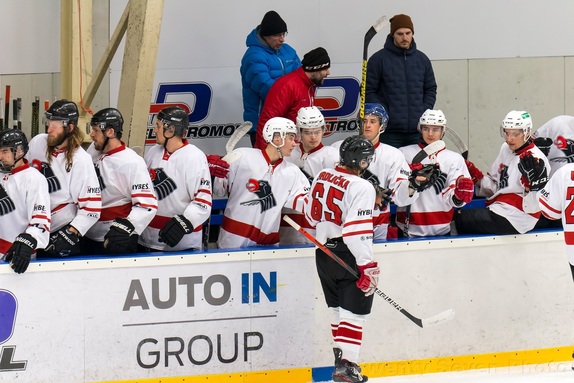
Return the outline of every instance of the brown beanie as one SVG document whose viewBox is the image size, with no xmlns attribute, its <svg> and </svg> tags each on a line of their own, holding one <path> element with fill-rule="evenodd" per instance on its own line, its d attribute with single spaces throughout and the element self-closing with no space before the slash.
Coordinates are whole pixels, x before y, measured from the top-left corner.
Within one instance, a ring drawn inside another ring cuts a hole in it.
<svg viewBox="0 0 574 383">
<path fill-rule="evenodd" d="M 260 32 L 261 36 L 269 36 L 281 33 L 287 32 L 287 26 L 285 22 L 278 13 L 272 10 L 272 11 L 267 12 L 264 16 L 260 25 Z"/>
<path fill-rule="evenodd" d="M 390 29 L 391 35 L 395 35 L 394 34 L 397 29 L 403 28 L 407 28 L 411 29 L 411 30 L 414 35 L 414 27 L 411 19 L 410 16 L 403 14 L 399 14 L 394 16 L 390 19 Z"/>
</svg>

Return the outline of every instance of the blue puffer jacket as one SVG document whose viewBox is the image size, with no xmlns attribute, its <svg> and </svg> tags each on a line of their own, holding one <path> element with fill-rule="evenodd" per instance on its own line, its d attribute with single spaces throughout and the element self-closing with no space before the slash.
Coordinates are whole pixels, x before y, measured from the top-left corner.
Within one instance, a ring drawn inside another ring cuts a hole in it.
<svg viewBox="0 0 574 383">
<path fill-rule="evenodd" d="M 416 49 L 416 44 L 413 39 L 411 46 L 406 50 L 394 45 L 392 36 L 388 34 L 384 48 L 373 54 L 368 61 L 366 85 L 366 103 L 381 103 L 386 109 L 389 115 L 389 123 L 386 131 L 397 133 L 410 133 L 417 132 L 417 125 L 420 117 L 426 109 L 433 109 L 436 99 L 437 86 L 432 66 L 428 57 L 422 52 Z"/>
<path fill-rule="evenodd" d="M 264 101 L 271 86 L 277 78 L 291 72 L 301 66 L 301 62 L 296 52 L 292 47 L 285 43 L 277 51 L 269 47 L 258 34 L 258 28 L 256 28 L 248 35 L 246 40 L 247 50 L 242 58 L 240 70 L 242 81 L 242 92 L 244 112 L 243 117 L 244 121 L 251 121 L 253 124 L 252 132 L 256 130 L 257 125 L 260 112 L 263 107 Z"/>
</svg>

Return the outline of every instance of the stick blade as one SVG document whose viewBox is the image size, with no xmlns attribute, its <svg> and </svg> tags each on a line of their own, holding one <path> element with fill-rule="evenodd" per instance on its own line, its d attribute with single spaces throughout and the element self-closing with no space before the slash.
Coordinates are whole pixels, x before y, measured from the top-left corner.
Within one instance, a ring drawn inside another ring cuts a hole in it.
<svg viewBox="0 0 574 383">
<path fill-rule="evenodd" d="M 249 121 L 246 121 L 236 128 L 234 132 L 231 136 L 226 144 L 225 149 L 226 147 L 226 153 L 228 153 L 232 152 L 239 140 L 250 130 L 251 130 L 253 124 Z"/>
<path fill-rule="evenodd" d="M 445 142 L 441 140 L 438 140 L 424 147 L 420 152 L 416 154 L 412 161 L 413 165 L 419 163 L 425 159 L 425 158 L 434 154 L 441 150 L 442 150 L 446 147 Z"/>
<path fill-rule="evenodd" d="M 434 326 L 443 323 L 452 319 L 455 317 L 455 310 L 453 309 L 449 309 L 432 317 L 424 319 L 422 319 L 422 326 L 423 328 L 431 326 Z"/>
<path fill-rule="evenodd" d="M 225 161 L 229 164 L 233 164 L 232 163 L 237 161 L 238 160 L 242 157 L 242 153 L 238 151 L 232 151 L 230 152 L 221 159 Z"/>
<path fill-rule="evenodd" d="M 373 27 L 376 32 L 378 32 L 386 25 L 388 20 L 386 15 L 382 15 L 373 25 Z"/>
</svg>

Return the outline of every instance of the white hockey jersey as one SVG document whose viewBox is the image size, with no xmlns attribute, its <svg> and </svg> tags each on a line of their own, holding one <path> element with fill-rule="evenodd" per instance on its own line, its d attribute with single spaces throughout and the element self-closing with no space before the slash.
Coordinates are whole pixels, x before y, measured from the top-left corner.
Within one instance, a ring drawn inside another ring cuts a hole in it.
<svg viewBox="0 0 574 383">
<path fill-rule="evenodd" d="M 375 157 L 366 171 L 371 173 L 378 178 L 378 182 L 382 188 L 388 188 L 392 190 L 392 202 L 398 206 L 405 206 L 413 203 L 418 197 L 419 193 L 415 192 L 413 196 L 409 196 L 409 184 L 410 168 L 402 152 L 398 149 L 386 144 L 378 142 L 375 146 Z M 386 205 L 381 212 L 377 207 L 373 212 L 374 226 L 374 240 L 386 240 L 387 236 L 388 226 L 390 219 L 390 206 Z M 363 174 L 363 178 L 367 178 L 369 174 Z"/>
<path fill-rule="evenodd" d="M 211 181 L 206 155 L 199 149 L 184 139 L 184 146 L 180 148 L 170 155 L 165 149 L 163 145 L 154 145 L 146 151 L 144 158 L 150 173 L 156 195 L 158 199 L 158 212 L 140 237 L 140 243 L 155 250 L 166 251 L 173 251 L 202 248 L 202 225 L 210 217 L 212 204 Z M 158 241 L 159 232 L 173 216 L 183 214 L 191 223 L 194 228 L 193 232 L 184 236 L 174 248 Z"/>
<path fill-rule="evenodd" d="M 0 173 L 0 253 L 3 257 L 12 245 L 15 238 L 23 232 L 30 234 L 37 242 L 36 249 L 44 249 L 48 244 L 50 232 L 50 199 L 46 179 L 36 170 L 28 165 L 27 159 L 24 164 L 8 173 Z"/>
<path fill-rule="evenodd" d="M 96 241 L 102 242 L 111 224 L 115 218 L 126 218 L 134 225 L 136 233 L 141 234 L 151 221 L 157 212 L 157 199 L 154 194 L 152 182 L 144 160 L 131 149 L 126 148 L 125 144 L 105 154 L 95 149 L 93 142 L 87 151 L 92 157 L 100 184 L 102 203 L 102 211 L 99 221 L 86 233 L 86 237 Z"/>
<path fill-rule="evenodd" d="M 540 127 L 533 135 L 535 137 L 547 137 L 552 139 L 553 143 L 547 156 L 549 160 L 551 169 L 549 176 L 551 176 L 563 165 L 574 162 L 574 116 L 565 115 L 561 115 L 553 118 Z"/>
<path fill-rule="evenodd" d="M 311 183 L 313 179 L 321 170 L 328 168 L 334 168 L 339 160 L 339 154 L 337 149 L 331 146 L 325 146 L 321 143 L 315 148 L 309 152 L 305 153 L 301 144 L 294 149 L 289 157 L 285 157 L 286 161 L 291 162 L 298 166 Z M 311 242 L 283 220 L 281 220 L 280 241 L 281 246 L 282 245 L 310 244 Z M 309 224 L 302 213 L 297 212 L 292 209 L 284 208 L 282 214 L 286 214 L 312 235 L 315 235 L 315 228 Z"/>
<path fill-rule="evenodd" d="M 355 257 L 358 265 L 364 265 L 374 260 L 372 247 L 373 235 L 373 224 L 372 213 L 375 202 L 375 190 L 369 182 L 340 167 L 334 169 L 327 169 L 320 172 L 314 180 L 311 186 L 311 190 L 306 202 L 305 211 L 306 216 L 310 223 L 316 227 L 316 239 L 323 244 L 329 239 L 342 237 L 344 242 Z"/>
<path fill-rule="evenodd" d="M 218 244 L 219 248 L 235 248 L 259 245 L 275 245 L 279 243 L 279 232 L 282 207 L 288 207 L 302 212 L 304 199 L 309 190 L 309 182 L 297 166 L 281 159 L 272 166 L 265 150 L 249 148 L 238 148 L 233 152 L 239 152 L 242 157 L 230 164 L 228 176 L 224 179 L 216 178 L 214 182 L 214 195 L 219 196 L 228 195 L 228 201 L 224 212 L 224 216 L 219 235 Z"/>
<path fill-rule="evenodd" d="M 457 178 L 461 176 L 470 178 L 464 159 L 460 154 L 447 149 L 443 149 L 431 157 L 426 158 L 420 163 L 424 164 L 437 163 L 440 169 L 440 176 L 434 185 L 420 193 L 417 199 L 408 207 L 398 207 L 396 215 L 397 226 L 407 233 L 409 237 L 447 235 L 450 231 L 450 222 L 452 221 L 455 207 L 461 207 L 465 204 L 457 205 L 452 201 Z M 415 156 L 424 147 L 419 144 L 415 144 L 400 148 L 409 164 Z M 408 215 L 408 230 L 405 230 L 405 225 Z"/>
<path fill-rule="evenodd" d="M 98 221 L 101 211 L 101 198 L 100 187 L 91 156 L 80 146 L 74 153 L 70 171 L 66 172 L 66 151 L 54 150 L 51 154 L 51 164 L 46 159 L 48 134 L 39 134 L 31 139 L 26 157 L 30 161 L 30 165 L 40 171 L 46 178 L 50 195 L 51 211 L 51 231 L 55 232 L 70 223 L 81 235 L 85 235 L 89 228 Z"/>
<path fill-rule="evenodd" d="M 574 265 L 574 218 L 572 214 L 574 207 L 574 164 L 566 164 L 556 171 L 544 188 L 536 193 L 541 212 L 550 219 L 561 219 L 564 230 L 564 237 L 569 264 Z"/>
<path fill-rule="evenodd" d="M 487 208 L 498 215 L 506 218 L 519 233 L 524 233 L 533 229 L 537 222 L 540 216 L 540 211 L 529 213 L 525 212 L 523 205 L 523 201 L 525 193 L 525 189 L 521 182 L 521 174 L 518 168 L 519 159 L 521 154 L 530 151 L 534 157 L 539 158 L 543 160 L 547 169 L 551 169 L 547 158 L 532 142 L 515 152 L 510 149 L 506 143 L 502 144 L 500 151 L 489 172 L 481 180 L 475 193 L 479 196 L 487 197 L 486 204 Z"/>
</svg>

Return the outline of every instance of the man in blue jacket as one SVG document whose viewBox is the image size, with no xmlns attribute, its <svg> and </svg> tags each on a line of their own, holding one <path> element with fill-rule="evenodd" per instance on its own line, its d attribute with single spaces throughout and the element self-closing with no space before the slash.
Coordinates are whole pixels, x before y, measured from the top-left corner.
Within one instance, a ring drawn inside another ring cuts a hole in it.
<svg viewBox="0 0 574 383">
<path fill-rule="evenodd" d="M 243 117 L 244 121 L 252 121 L 253 127 L 250 133 L 252 145 L 254 145 L 256 129 L 260 113 L 263 107 L 264 101 L 271 86 L 277 78 L 289 73 L 301 66 L 301 62 L 295 50 L 284 41 L 287 34 L 287 25 L 277 12 L 269 11 L 264 16 L 261 23 L 248 35 L 246 40 L 247 50 L 242 58 L 240 71 L 242 80 L 242 92 L 244 112 Z"/>
<path fill-rule="evenodd" d="M 383 48 L 371 56 L 367 64 L 366 103 L 381 103 L 389 113 L 389 122 L 385 131 L 380 137 L 380 141 L 397 148 L 418 143 L 420 136 L 417 127 L 420 116 L 428 109 L 433 109 L 436 99 L 437 86 L 430 60 L 423 52 L 417 49 L 414 39 L 414 28 L 411 18 L 407 15 L 399 14 L 390 19 L 391 29 Z"/>
</svg>

